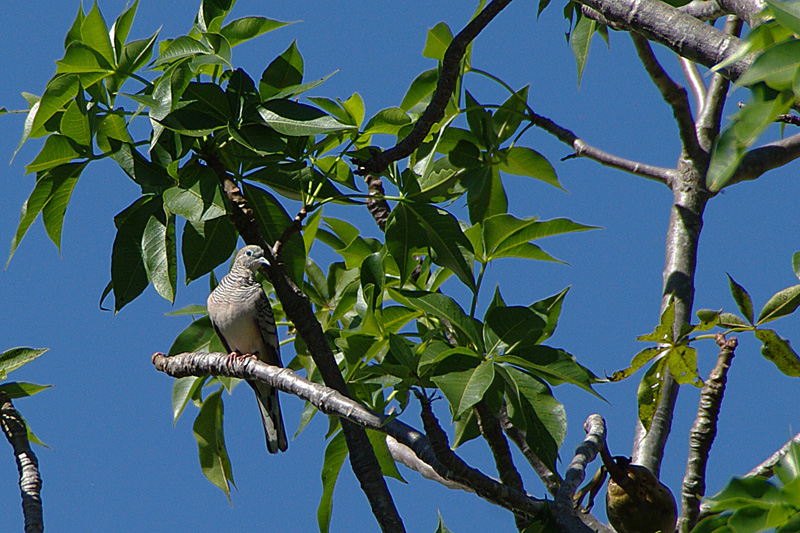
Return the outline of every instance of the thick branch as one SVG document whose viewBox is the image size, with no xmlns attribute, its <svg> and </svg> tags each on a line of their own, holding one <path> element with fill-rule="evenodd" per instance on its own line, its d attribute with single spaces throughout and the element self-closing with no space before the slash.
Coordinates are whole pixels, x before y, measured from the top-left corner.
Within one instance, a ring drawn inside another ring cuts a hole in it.
<svg viewBox="0 0 800 533">
<path fill-rule="evenodd" d="M 498 473 L 503 484 L 524 493 L 524 487 L 522 479 L 514 464 L 510 449 L 498 419 L 492 412 L 484 400 L 482 400 L 476 404 L 474 411 L 481 434 L 487 442 L 493 455 Z M 523 531 L 528 523 L 524 515 L 515 515 L 516 524 L 519 531 Z"/>
<path fill-rule="evenodd" d="M 498 416 L 503 429 L 512 441 L 519 449 L 528 461 L 533 469 L 542 480 L 550 494 L 556 496 L 561 479 L 557 472 L 552 472 L 536 455 L 530 448 L 526 441 L 526 436 L 524 432 L 513 426 L 508 418 L 505 407 L 503 408 Z"/>
<path fill-rule="evenodd" d="M 656 0 L 578 0 L 578 2 L 595 10 L 609 21 L 642 34 L 649 39 L 666 46 L 681 56 L 710 68 L 734 54 L 743 44 L 741 40 L 725 33 L 687 14 L 681 12 L 667 4 Z M 753 61 L 754 55 L 750 54 L 722 70 L 723 75 L 735 81 Z"/>
<path fill-rule="evenodd" d="M 38 461 L 30 446 L 28 439 L 26 425 L 23 418 L 16 410 L 6 393 L 0 391 L 0 427 L 13 449 L 19 473 L 19 480 L 26 533 L 38 533 L 44 531 L 41 495 L 42 483 L 38 467 Z"/>
<path fill-rule="evenodd" d="M 460 32 L 453 39 L 445 52 L 436 89 L 430 102 L 410 133 L 393 147 L 372 157 L 360 165 L 365 173 L 381 174 L 392 162 L 400 160 L 410 155 L 423 141 L 430 131 L 433 125 L 440 121 L 444 116 L 445 109 L 456 87 L 461 67 L 460 63 L 468 46 L 491 20 L 505 8 L 512 0 L 493 0 Z"/>
<path fill-rule="evenodd" d="M 398 441 L 390 435 L 387 435 L 385 440 L 390 453 L 394 461 L 404 465 L 408 468 L 417 472 L 427 479 L 435 481 L 453 490 L 462 490 L 474 493 L 475 491 L 468 486 L 446 478 L 441 475 L 430 465 L 419 458 L 411 448 Z"/>
<path fill-rule="evenodd" d="M 709 453 L 717 432 L 717 422 L 724 394 L 728 371 L 737 343 L 735 337 L 727 341 L 720 333 L 717 337 L 717 342 L 720 347 L 717 363 L 705 383 L 702 390 L 697 414 L 690 433 L 689 452 L 686 471 L 683 482 L 681 500 L 681 515 L 678 523 L 679 531 L 688 533 L 696 524 L 700 509 L 700 500 L 705 494 L 705 476 Z"/>
<path fill-rule="evenodd" d="M 640 59 L 652 80 L 661 93 L 664 100 L 671 107 L 678 126 L 683 148 L 692 159 L 696 161 L 701 159 L 703 155 L 696 137 L 695 126 L 685 88 L 673 81 L 658 62 L 647 39 L 639 34 L 632 32 L 631 36 Z"/>
<path fill-rule="evenodd" d="M 218 375 L 265 382 L 282 391 L 296 396 L 314 405 L 323 413 L 336 416 L 345 421 L 384 433 L 401 445 L 411 449 L 419 461 L 426 464 L 435 474 L 431 479 L 442 482 L 437 476 L 453 483 L 443 483 L 449 487 L 473 491 L 491 503 L 513 511 L 517 510 L 532 515 L 542 510 L 545 502 L 511 489 L 471 468 L 453 454 L 445 443 L 445 447 L 455 459 L 454 463 L 459 470 L 468 470 L 467 475 L 457 475 L 451 465 L 447 465 L 439 460 L 435 447 L 427 437 L 398 419 L 375 413 L 353 400 L 330 388 L 307 380 L 288 369 L 269 365 L 253 358 L 230 358 L 224 353 L 184 353 L 168 357 L 156 352 L 151 359 L 157 369 L 173 377 Z M 410 466 L 421 473 L 426 469 Z"/>
<path fill-rule="evenodd" d="M 576 448 L 574 457 L 569 465 L 556 497 L 555 508 L 555 516 L 561 530 L 568 532 L 588 532 L 593 531 L 581 519 L 576 513 L 574 502 L 575 493 L 585 477 L 585 471 L 588 464 L 593 461 L 600 449 L 604 446 L 605 438 L 605 422 L 600 415 L 595 414 L 589 416 L 584 424 L 584 428 L 587 434 L 583 442 Z"/>
<path fill-rule="evenodd" d="M 736 16 L 746 22 L 751 28 L 757 26 L 760 21 L 759 16 L 766 4 L 761 0 L 694 0 L 691 2 L 677 9 L 682 12 L 704 21 L 709 21 L 714 20 L 726 14 Z"/>
<path fill-rule="evenodd" d="M 265 269 L 288 318 L 292 321 L 298 333 L 305 343 L 326 384 L 344 395 L 349 397 L 349 391 L 321 326 L 315 315 L 308 299 L 290 279 L 284 265 L 272 251 L 272 247 L 266 243 L 246 199 L 229 175 L 223 164 L 215 154 L 202 154 L 203 158 L 216 174 L 231 204 L 231 219 L 245 242 L 261 246 L 269 263 Z M 371 508 L 383 531 L 405 531 L 402 521 L 395 507 L 373 449 L 363 428 L 342 420 L 342 426 L 350 455 L 350 463 L 370 503 Z"/>
<path fill-rule="evenodd" d="M 706 86 L 702 76 L 696 64 L 682 57 L 678 56 L 682 70 L 693 95 L 697 109 L 701 109 L 706 98 Z"/>
</svg>

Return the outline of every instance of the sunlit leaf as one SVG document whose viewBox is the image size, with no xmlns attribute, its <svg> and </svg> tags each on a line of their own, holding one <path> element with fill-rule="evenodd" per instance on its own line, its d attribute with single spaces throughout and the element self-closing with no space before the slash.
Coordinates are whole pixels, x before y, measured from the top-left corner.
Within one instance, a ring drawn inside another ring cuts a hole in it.
<svg viewBox="0 0 800 533">
<path fill-rule="evenodd" d="M 222 389 L 207 396 L 193 425 L 193 432 L 198 444 L 199 458 L 202 471 L 209 481 L 221 489 L 230 500 L 230 486 L 233 482 L 232 469 L 225 445 L 223 424 L 224 416 L 224 409 L 221 397 Z"/>
<path fill-rule="evenodd" d="M 789 341 L 779 336 L 774 330 L 766 329 L 757 329 L 754 333 L 757 338 L 762 341 L 761 351 L 763 356 L 774 363 L 781 372 L 791 377 L 800 377 L 800 358 L 797 353 L 793 350 Z"/>
<path fill-rule="evenodd" d="M 334 488 L 343 464 L 348 454 L 348 451 L 343 433 L 339 431 L 330 441 L 327 446 L 325 451 L 321 476 L 322 478 L 323 491 L 317 513 L 318 526 L 321 533 L 327 533 L 330 527 L 330 523 L 333 507 L 332 500 Z"/>
</svg>

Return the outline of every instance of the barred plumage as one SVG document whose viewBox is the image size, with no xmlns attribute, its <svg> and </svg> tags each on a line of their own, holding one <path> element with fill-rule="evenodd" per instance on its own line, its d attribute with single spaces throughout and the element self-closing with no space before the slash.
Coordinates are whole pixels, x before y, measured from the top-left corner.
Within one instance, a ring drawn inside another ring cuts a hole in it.
<svg viewBox="0 0 800 533">
<path fill-rule="evenodd" d="M 254 354 L 262 361 L 277 366 L 282 366 L 274 317 L 268 298 L 255 277 L 255 273 L 261 265 L 267 264 L 260 246 L 250 245 L 239 250 L 231 270 L 219 283 L 209 296 L 207 302 L 209 317 L 224 347 L 229 353 Z M 288 445 L 282 418 L 276 389 L 262 382 L 248 382 L 254 390 L 259 406 L 265 433 L 267 448 L 271 454 L 286 450 Z"/>
</svg>

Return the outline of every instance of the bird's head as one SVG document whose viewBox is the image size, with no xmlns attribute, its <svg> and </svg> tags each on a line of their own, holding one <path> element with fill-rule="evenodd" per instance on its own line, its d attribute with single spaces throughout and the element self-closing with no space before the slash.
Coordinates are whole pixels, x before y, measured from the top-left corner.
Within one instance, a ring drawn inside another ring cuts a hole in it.
<svg viewBox="0 0 800 533">
<path fill-rule="evenodd" d="M 243 267 L 255 272 L 262 266 L 267 266 L 270 264 L 264 256 L 264 251 L 260 246 L 254 245 L 248 245 L 238 251 L 235 261 L 235 266 Z"/>
</svg>

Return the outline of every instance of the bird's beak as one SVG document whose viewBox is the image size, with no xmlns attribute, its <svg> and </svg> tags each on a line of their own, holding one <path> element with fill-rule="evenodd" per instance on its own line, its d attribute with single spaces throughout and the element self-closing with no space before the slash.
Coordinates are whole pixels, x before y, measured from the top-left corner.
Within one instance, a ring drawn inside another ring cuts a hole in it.
<svg viewBox="0 0 800 533">
<path fill-rule="evenodd" d="M 265 267 L 269 267 L 270 266 L 269 262 L 266 258 L 260 257 L 262 258 L 259 258 L 254 262 L 261 266 Z"/>
</svg>

